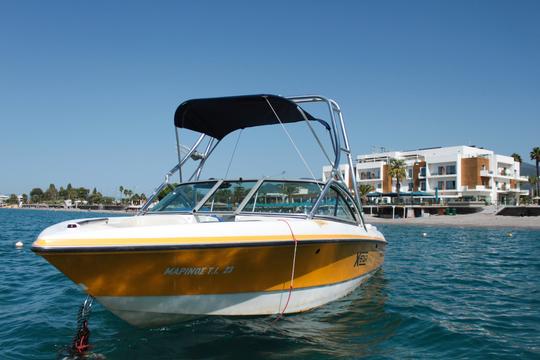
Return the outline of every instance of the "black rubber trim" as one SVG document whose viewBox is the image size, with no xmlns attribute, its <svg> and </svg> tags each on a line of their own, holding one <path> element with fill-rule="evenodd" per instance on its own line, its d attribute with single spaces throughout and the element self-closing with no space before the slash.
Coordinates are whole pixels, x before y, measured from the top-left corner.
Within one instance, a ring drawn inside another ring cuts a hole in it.
<svg viewBox="0 0 540 360">
<path fill-rule="evenodd" d="M 227 243 L 203 244 L 173 244 L 151 245 L 127 246 L 101 246 L 85 247 L 81 246 L 65 247 L 50 247 L 32 246 L 31 250 L 39 254 L 50 253 L 66 253 L 99 252 L 122 252 L 145 251 L 157 251 L 178 250 L 201 249 L 222 248 L 253 247 L 286 246 L 295 245 L 293 240 L 288 240 L 284 241 L 247 242 Z M 302 240 L 298 241 L 299 245 L 319 244 L 348 243 L 373 242 L 386 244 L 386 241 L 377 239 L 318 239 L 316 240 Z"/>
</svg>

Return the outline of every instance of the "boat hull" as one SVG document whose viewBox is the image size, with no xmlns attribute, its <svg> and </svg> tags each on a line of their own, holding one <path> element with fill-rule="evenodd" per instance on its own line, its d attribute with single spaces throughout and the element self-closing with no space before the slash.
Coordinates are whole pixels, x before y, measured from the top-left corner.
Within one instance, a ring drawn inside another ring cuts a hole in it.
<svg viewBox="0 0 540 360">
<path fill-rule="evenodd" d="M 237 316 L 265 315 L 302 312 L 322 305 L 346 295 L 355 289 L 381 266 L 384 260 L 384 240 L 365 237 L 360 238 L 303 240 L 299 241 L 253 242 L 241 244 L 221 244 L 208 247 L 179 247 L 149 249 L 145 248 L 112 251 L 107 249 L 77 251 L 73 249 L 64 252 L 47 252 L 40 254 L 119 317 L 136 326 L 148 327 L 165 325 L 189 318 L 208 315 Z M 295 247 L 296 251 L 293 286 L 288 305 Z"/>
<path fill-rule="evenodd" d="M 202 316 L 252 316 L 271 315 L 276 314 L 281 308 L 287 314 L 303 312 L 323 305 L 345 296 L 371 277 L 376 270 L 350 280 L 330 285 L 296 289 L 292 290 L 289 298 L 289 290 L 279 291 L 222 294 L 165 296 L 134 296 L 122 297 L 106 296 L 98 297 L 97 300 L 114 314 L 132 325 L 140 327 L 151 327 L 167 325 L 189 320 Z M 286 309 L 284 304 L 290 299 Z"/>
</svg>

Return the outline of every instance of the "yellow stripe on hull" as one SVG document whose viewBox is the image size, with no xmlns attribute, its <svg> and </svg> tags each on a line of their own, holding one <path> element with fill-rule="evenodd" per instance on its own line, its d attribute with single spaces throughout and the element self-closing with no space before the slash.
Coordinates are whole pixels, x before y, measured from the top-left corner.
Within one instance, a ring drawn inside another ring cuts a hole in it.
<svg viewBox="0 0 540 360">
<path fill-rule="evenodd" d="M 294 244 L 266 246 L 262 245 L 221 247 L 157 250 L 80 252 L 38 252 L 72 280 L 85 288 L 88 293 L 94 296 L 158 296 L 223 294 L 268 291 L 280 291 L 289 287 L 291 275 Z M 296 289 L 329 285 L 353 279 L 373 271 L 383 264 L 385 243 L 359 236 L 357 241 L 318 243 L 305 243 L 299 242 L 297 252 L 294 285 Z"/>
<path fill-rule="evenodd" d="M 46 248 L 50 246 L 51 248 L 72 247 L 84 247 L 89 246 L 93 247 L 106 246 L 135 246 L 158 245 L 199 245 L 239 243 L 266 242 L 264 241 L 281 242 L 293 241 L 291 235 L 256 235 L 258 236 L 249 235 L 247 236 L 223 236 L 201 237 L 189 237 L 145 238 L 117 238 L 65 239 L 58 239 L 48 240 L 39 238 L 35 241 L 34 246 Z M 337 234 L 328 234 L 318 235 L 314 234 L 300 235 L 295 234 L 295 238 L 300 241 L 305 240 L 325 240 L 334 239 L 357 240 L 372 240 L 385 241 L 381 238 L 377 238 L 367 235 Z"/>
</svg>

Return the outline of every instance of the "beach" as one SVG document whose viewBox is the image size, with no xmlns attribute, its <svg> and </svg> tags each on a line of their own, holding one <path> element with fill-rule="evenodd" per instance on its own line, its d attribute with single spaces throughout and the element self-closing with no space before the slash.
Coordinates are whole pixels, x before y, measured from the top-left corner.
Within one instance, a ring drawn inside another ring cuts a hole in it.
<svg viewBox="0 0 540 360">
<path fill-rule="evenodd" d="M 383 224 L 406 225 L 432 226 L 465 227 L 483 227 L 540 229 L 540 217 L 536 216 L 526 216 L 522 217 L 514 216 L 504 216 L 482 213 L 474 213 L 476 214 L 456 215 L 452 216 L 446 215 L 440 215 L 412 218 L 402 218 L 396 219 L 375 217 L 377 216 L 366 215 L 365 219 L 368 224 Z"/>
</svg>

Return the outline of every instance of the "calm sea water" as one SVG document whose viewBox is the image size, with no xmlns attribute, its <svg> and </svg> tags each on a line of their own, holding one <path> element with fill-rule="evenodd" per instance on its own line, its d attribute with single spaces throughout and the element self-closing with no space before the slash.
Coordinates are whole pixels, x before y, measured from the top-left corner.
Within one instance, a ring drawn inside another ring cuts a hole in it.
<svg viewBox="0 0 540 360">
<path fill-rule="evenodd" d="M 350 296 L 308 313 L 287 317 L 276 323 L 267 318 L 242 319 L 208 318 L 172 327 L 149 330 L 137 329 L 118 319 L 98 304 L 94 306 L 90 320 L 91 338 L 95 353 L 103 354 L 107 359 L 250 358 L 370 358 L 375 359 L 432 358 L 540 358 L 540 231 L 509 229 L 490 229 L 381 226 L 389 242 L 384 268 Z M 78 288 L 54 268 L 30 251 L 30 244 L 45 226 L 68 219 L 97 216 L 83 213 L 0 209 L 0 359 L 54 359 L 59 349 L 69 344 L 74 334 L 77 309 L 86 296 Z M 21 250 L 15 249 L 14 243 L 21 240 L 26 246 Z"/>
</svg>

